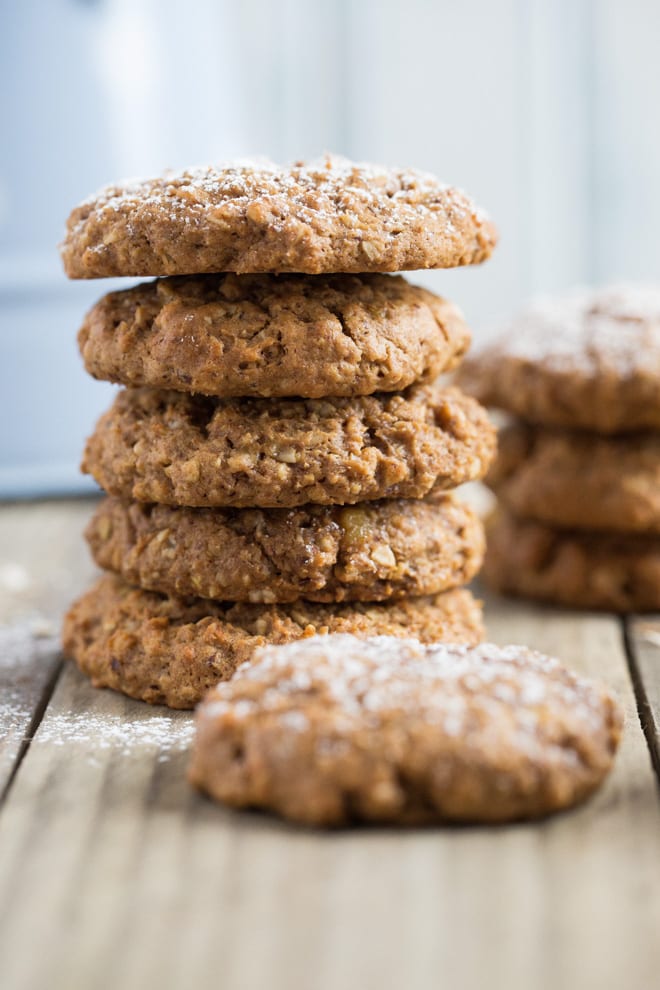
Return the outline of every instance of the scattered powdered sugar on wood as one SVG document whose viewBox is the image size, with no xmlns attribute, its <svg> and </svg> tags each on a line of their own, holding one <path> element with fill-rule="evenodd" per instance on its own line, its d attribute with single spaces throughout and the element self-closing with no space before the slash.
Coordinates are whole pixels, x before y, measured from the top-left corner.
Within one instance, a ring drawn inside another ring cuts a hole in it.
<svg viewBox="0 0 660 990">
<path fill-rule="evenodd" d="M 16 624 L 0 626 L 0 672 L 4 675 L 11 671 L 17 674 L 36 661 L 41 662 L 48 656 L 56 655 L 59 650 L 59 641 L 51 624 L 41 616 L 35 616 Z"/>
<path fill-rule="evenodd" d="M 15 594 L 27 591 L 30 587 L 32 583 L 30 575 L 25 566 L 9 561 L 0 564 L 0 588 L 2 591 Z"/>
<path fill-rule="evenodd" d="M 54 711 L 52 707 L 48 708 L 31 743 L 75 749 L 78 756 L 81 750 L 89 761 L 96 762 L 99 752 L 111 750 L 125 757 L 146 749 L 155 751 L 157 762 L 164 762 L 189 748 L 193 734 L 193 720 L 190 712 L 153 711 L 136 703 L 137 714 L 120 714 L 102 710 L 109 700 L 105 692 L 98 695 L 99 704 L 83 711 Z M 0 628 L 0 740 L 14 738 L 25 739 L 27 731 L 46 684 L 60 655 L 59 637 L 53 635 L 52 625 L 39 617 Z"/>
<path fill-rule="evenodd" d="M 188 712 L 154 713 L 150 711 L 142 712 L 135 717 L 91 709 L 86 711 L 47 713 L 34 739 L 34 743 L 84 751 L 89 760 L 95 761 L 101 752 L 110 751 L 123 757 L 130 757 L 133 753 L 143 755 L 145 750 L 155 751 L 157 762 L 166 762 L 177 754 L 186 752 L 192 740 L 194 729 L 192 714 Z"/>
<path fill-rule="evenodd" d="M 0 627 L 0 743 L 19 734 L 23 738 L 42 692 L 59 654 L 59 640 L 52 635 L 52 629 L 40 616 L 19 623 Z"/>
<path fill-rule="evenodd" d="M 642 641 L 652 646 L 660 648 L 660 626 L 656 623 L 642 622 L 637 624 L 637 632 Z"/>
</svg>

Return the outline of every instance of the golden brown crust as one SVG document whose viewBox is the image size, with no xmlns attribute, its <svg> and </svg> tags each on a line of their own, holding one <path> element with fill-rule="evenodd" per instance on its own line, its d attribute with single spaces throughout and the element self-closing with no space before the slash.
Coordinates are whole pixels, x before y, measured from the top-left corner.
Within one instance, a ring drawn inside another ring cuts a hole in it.
<svg viewBox="0 0 660 990">
<path fill-rule="evenodd" d="M 149 389 L 130 389 L 120 392 L 112 408 L 100 420 L 86 448 L 82 466 L 108 493 L 139 501 L 191 506 L 272 507 L 302 505 L 306 503 L 343 504 L 392 497 L 421 498 L 432 490 L 448 489 L 482 476 L 494 455 L 495 433 L 482 407 L 456 390 L 415 385 L 402 394 L 316 400 L 235 399 L 224 400 Z"/>
<path fill-rule="evenodd" d="M 444 640 L 477 643 L 484 636 L 480 606 L 466 590 L 459 589 L 424 598 L 402 600 L 392 604 L 323 605 L 300 601 L 289 605 L 223 604 L 197 599 L 172 598 L 131 587 L 115 576 L 105 575 L 71 607 L 64 621 L 63 648 L 97 687 L 109 687 L 151 703 L 162 703 L 175 708 L 193 708 L 211 686 L 232 676 L 237 666 L 251 658 L 254 649 L 269 642 L 282 643 L 319 633 L 348 632 L 363 636 L 384 633 L 397 636 L 414 636 L 426 641 Z"/>
<path fill-rule="evenodd" d="M 542 301 L 523 312 L 495 341 L 474 350 L 461 368 L 458 379 L 460 386 L 484 403 L 507 410 L 525 420 L 545 426 L 584 429 L 606 434 L 643 430 L 660 430 L 660 287 L 631 285 L 590 291 L 577 291 L 559 299 Z"/>
<path fill-rule="evenodd" d="M 496 492 L 502 503 L 516 516 L 533 519 L 561 528 L 612 531 L 622 533 L 660 533 L 660 436 L 652 433 L 603 437 L 594 435 L 537 429 L 519 423 L 508 426 L 500 432 L 497 458 L 486 481 Z"/>
<path fill-rule="evenodd" d="M 557 530 L 532 521 L 521 520 L 500 510 L 487 525 L 487 549 L 483 575 L 488 585 L 501 592 L 577 608 L 602 609 L 618 612 L 660 611 L 660 538 L 653 537 Z"/>
<path fill-rule="evenodd" d="M 269 809 L 286 818 L 309 825 L 338 826 L 358 820 L 410 824 L 444 821 L 500 822 L 546 815 L 580 802 L 600 784 L 611 767 L 622 729 L 622 712 L 608 690 L 567 670 L 557 661 L 519 646 L 500 648 L 488 643 L 473 649 L 379 637 L 360 641 L 348 636 L 331 636 L 262 649 L 231 681 L 212 690 L 198 710 L 190 777 L 193 784 L 231 806 Z"/>
<path fill-rule="evenodd" d="M 498 236 L 492 223 L 462 191 L 442 184 L 432 176 L 409 169 L 388 169 L 330 157 L 285 168 L 268 163 L 247 162 L 191 169 L 148 180 L 107 187 L 75 208 L 69 218 L 61 252 L 66 274 L 73 278 L 166 275 L 229 271 L 237 273 L 290 272 L 313 274 L 340 272 L 391 272 L 428 268 L 444 268 L 481 262 L 490 256 Z"/>
<path fill-rule="evenodd" d="M 239 276 L 226 274 L 162 279 L 104 296 L 86 316 L 78 338 L 86 369 L 97 378 L 133 386 L 146 386 L 225 397 L 242 396 L 288 396 L 313 397 L 366 394 L 404 389 L 416 381 L 427 381 L 455 366 L 469 347 L 470 335 L 460 311 L 453 304 L 396 276 Z"/>
<path fill-rule="evenodd" d="M 105 499 L 99 506 L 85 533 L 96 562 L 142 588 L 175 595 L 190 595 L 222 601 L 292 602 L 300 598 L 321 602 L 344 601 L 374 601 L 432 594 L 469 582 L 481 565 L 484 547 L 483 528 L 474 511 L 445 495 L 422 500 L 401 500 L 360 504 L 352 507 L 308 506 L 292 509 L 189 509 Z"/>
</svg>

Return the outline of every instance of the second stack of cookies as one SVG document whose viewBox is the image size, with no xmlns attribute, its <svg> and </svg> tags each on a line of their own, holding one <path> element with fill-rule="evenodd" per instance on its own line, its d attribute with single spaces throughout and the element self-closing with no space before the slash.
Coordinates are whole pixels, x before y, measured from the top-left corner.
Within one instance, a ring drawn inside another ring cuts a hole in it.
<svg viewBox="0 0 660 990">
<path fill-rule="evenodd" d="M 116 231 L 101 232 L 109 247 L 105 268 L 81 241 L 90 234 L 90 214 L 74 218 L 64 256 L 70 275 L 169 274 L 195 266 L 196 274 L 163 278 L 103 297 L 88 315 L 78 338 L 88 372 L 125 386 L 88 441 L 83 466 L 108 493 L 86 532 L 95 560 L 109 571 L 71 610 L 65 625 L 65 647 L 96 684 L 176 707 L 193 707 L 208 687 L 227 677 L 259 645 L 329 631 L 416 636 L 425 641 L 478 641 L 483 634 L 479 606 L 463 587 L 477 571 L 483 555 L 483 536 L 477 516 L 446 491 L 483 475 L 494 453 L 494 433 L 481 406 L 457 390 L 432 384 L 437 375 L 458 366 L 470 336 L 458 308 L 399 277 L 379 273 L 393 268 L 376 241 L 349 238 L 319 263 L 312 235 L 308 264 L 288 251 L 286 233 L 233 263 L 236 272 L 215 273 L 202 244 L 193 253 L 172 238 L 165 254 L 173 263 L 151 260 L 155 222 L 136 262 L 137 238 L 126 249 Z M 491 226 L 472 206 L 472 245 L 462 242 L 450 253 L 415 202 L 416 173 L 375 172 L 330 161 L 284 173 L 242 168 L 215 173 L 215 181 L 251 183 L 251 195 L 242 209 L 255 218 L 277 186 L 280 208 L 290 208 L 302 186 L 333 203 L 356 190 L 382 213 L 396 191 L 407 190 L 406 208 L 436 248 L 426 258 L 429 267 L 483 260 L 495 242 Z M 208 176 L 190 173 L 145 185 L 132 209 L 144 213 L 156 194 L 168 199 L 169 216 L 155 211 L 164 224 L 176 216 L 172 203 L 203 194 Z M 396 267 L 423 266 L 422 239 L 397 259 Z M 347 248 L 362 243 L 358 259 L 347 256 Z M 401 208 L 395 222 L 405 234 Z"/>
<path fill-rule="evenodd" d="M 481 400 L 519 417 L 501 430 L 498 458 L 487 480 L 499 498 L 499 506 L 488 527 L 488 548 L 484 576 L 493 587 L 506 592 L 571 606 L 621 611 L 660 610 L 660 290 L 654 286 L 630 285 L 593 290 L 578 290 L 566 296 L 539 302 L 521 314 L 498 340 L 473 353 L 460 374 L 461 385 Z"/>
</svg>

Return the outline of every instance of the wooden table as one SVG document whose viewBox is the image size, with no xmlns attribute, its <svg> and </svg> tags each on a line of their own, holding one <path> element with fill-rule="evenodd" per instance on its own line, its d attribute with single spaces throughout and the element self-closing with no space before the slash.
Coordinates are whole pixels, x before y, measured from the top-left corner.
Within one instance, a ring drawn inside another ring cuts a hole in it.
<svg viewBox="0 0 660 990">
<path fill-rule="evenodd" d="M 601 677 L 616 689 L 627 710 L 626 733 L 613 775 L 595 799 L 576 811 L 539 824 L 490 829 L 356 830 L 324 834 L 292 828 L 264 816 L 231 813 L 194 794 L 184 780 L 191 716 L 150 707 L 91 687 L 71 664 L 61 662 L 55 636 L 63 609 L 94 573 L 80 536 L 91 501 L 61 501 L 3 506 L 0 515 L 0 717 L 0 988 L 59 990 L 174 988 L 241 990 L 411 990 L 434 987 L 518 990 L 650 988 L 660 985 L 660 805 L 652 761 L 660 771 L 660 620 L 564 612 L 501 601 L 487 602 L 489 636 L 497 642 L 523 642 L 559 656 L 579 670 Z"/>
</svg>

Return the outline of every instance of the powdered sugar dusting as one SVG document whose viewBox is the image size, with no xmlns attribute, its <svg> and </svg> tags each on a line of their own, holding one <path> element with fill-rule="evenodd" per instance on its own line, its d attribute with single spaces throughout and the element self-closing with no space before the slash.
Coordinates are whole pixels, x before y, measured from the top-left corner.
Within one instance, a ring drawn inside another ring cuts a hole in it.
<svg viewBox="0 0 660 990">
<path fill-rule="evenodd" d="M 218 720 L 228 714 L 234 722 L 274 715 L 286 730 L 305 731 L 304 717 L 312 707 L 317 713 L 316 723 L 341 734 L 391 722 L 393 715 L 403 724 L 433 726 L 446 736 L 457 736 L 478 726 L 482 738 L 490 733 L 515 735 L 519 745 L 537 746 L 541 725 L 560 723 L 567 715 L 594 730 L 602 726 L 608 706 L 605 693 L 593 683 L 570 672 L 557 660 L 518 646 L 500 647 L 488 644 L 472 647 L 436 643 L 430 644 L 384 636 L 360 639 L 350 635 L 337 634 L 261 648 L 250 663 L 242 665 L 229 683 L 220 684 L 200 710 L 200 719 Z"/>
<path fill-rule="evenodd" d="M 549 372 L 580 374 L 589 379 L 610 373 L 624 379 L 649 370 L 649 366 L 657 367 L 660 374 L 660 287 L 651 285 L 621 285 L 599 290 L 577 289 L 563 297 L 539 299 L 519 315 L 493 342 L 474 352 L 472 359 L 476 365 L 500 361 L 509 357 L 534 365 L 542 365 Z"/>
<path fill-rule="evenodd" d="M 223 225 L 246 213 L 253 223 L 267 222 L 272 228 L 291 218 L 303 222 L 336 222 L 339 217 L 348 232 L 358 221 L 357 214 L 364 212 L 365 217 L 382 212 L 393 214 L 390 230 L 382 229 L 382 233 L 395 237 L 407 215 L 416 216 L 444 207 L 445 194 L 454 193 L 454 214 L 469 212 L 477 222 L 484 222 L 487 218 L 463 193 L 440 182 L 431 174 L 413 169 L 394 169 L 368 163 L 356 163 L 342 157 L 328 155 L 308 163 L 297 162 L 287 169 L 263 158 L 244 159 L 168 172 L 158 179 L 134 179 L 108 186 L 86 199 L 79 208 L 81 215 L 70 228 L 73 233 L 84 227 L 90 209 L 108 214 L 126 212 L 127 207 L 148 215 L 161 215 L 174 222 L 194 226 L 202 222 Z M 447 228 L 452 227 L 452 215 L 447 215 Z"/>
<path fill-rule="evenodd" d="M 193 732 L 192 714 L 185 712 L 174 712 L 163 714 L 146 711 L 133 718 L 122 715 L 91 710 L 81 712 L 48 713 L 35 736 L 34 743 L 83 751 L 89 761 L 96 762 L 101 752 L 110 751 L 125 757 L 137 753 L 143 755 L 145 750 L 155 751 L 157 762 L 166 762 L 176 754 L 186 752 L 192 740 Z"/>
<path fill-rule="evenodd" d="M 52 662 L 58 657 L 59 641 L 51 635 L 48 627 L 38 620 L 30 620 L 14 625 L 0 627 L 0 743 L 10 739 L 23 739 L 52 667 Z"/>
<path fill-rule="evenodd" d="M 64 747 L 92 763 L 97 763 L 101 751 L 109 751 L 125 756 L 150 750 L 155 753 L 157 762 L 164 762 L 188 750 L 193 737 L 193 721 L 191 713 L 174 711 L 161 712 L 137 705 L 135 714 L 117 713 L 103 709 L 114 701 L 113 695 L 97 693 L 98 704 L 84 711 L 58 711 L 49 705 L 31 744 Z M 60 654 L 59 638 L 53 634 L 51 626 L 42 620 L 36 619 L 0 628 L 0 742 L 13 739 L 18 742 L 24 740 L 36 707 L 42 697 L 45 685 Z"/>
<path fill-rule="evenodd" d="M 145 202 L 145 191 L 154 187 L 158 189 L 153 197 L 172 195 L 179 188 L 210 195 L 237 198 L 253 195 L 261 182 L 265 185 L 274 183 L 281 190 L 294 192 L 297 186 L 324 187 L 340 186 L 362 197 L 368 197 L 374 192 L 404 196 L 420 189 L 427 191 L 448 189 L 447 184 L 438 181 L 432 174 L 411 168 L 396 169 L 365 162 L 355 162 L 338 155 L 327 155 L 309 162 L 295 162 L 291 167 L 283 167 L 264 157 L 245 157 L 230 161 L 221 161 L 213 165 L 194 166 L 179 170 L 168 170 L 160 179 L 146 178 L 135 178 L 107 186 L 86 199 L 82 205 L 97 205 L 101 199 L 109 206 L 120 199 L 139 197 L 141 202 Z"/>
<path fill-rule="evenodd" d="M 46 657 L 57 653 L 59 648 L 57 637 L 53 633 L 53 626 L 38 615 L 33 618 L 13 625 L 0 626 L 0 675 L 7 676 L 10 671 L 18 674 L 31 663 L 44 661 Z"/>
<path fill-rule="evenodd" d="M 31 716 L 32 707 L 28 702 L 25 694 L 12 684 L 6 685 L 0 682 L 2 697 L 0 701 L 0 733 L 4 742 L 9 738 L 15 736 L 18 732 L 23 733 Z"/>
<path fill-rule="evenodd" d="M 9 561 L 0 564 L 0 589 L 9 593 L 17 594 L 27 591 L 30 587 L 32 582 L 29 573 L 26 568 L 19 564 L 14 562 Z"/>
<path fill-rule="evenodd" d="M 409 168 L 390 168 L 326 155 L 318 160 L 281 167 L 259 159 L 190 168 L 156 177 L 109 186 L 74 209 L 69 218 L 62 252 L 66 271 L 72 278 L 116 274 L 176 275 L 192 272 L 293 272 L 304 273 L 396 271 L 422 267 L 449 267 L 482 261 L 491 254 L 498 236 L 488 217 L 460 189 L 446 185 L 427 173 Z"/>
</svg>

